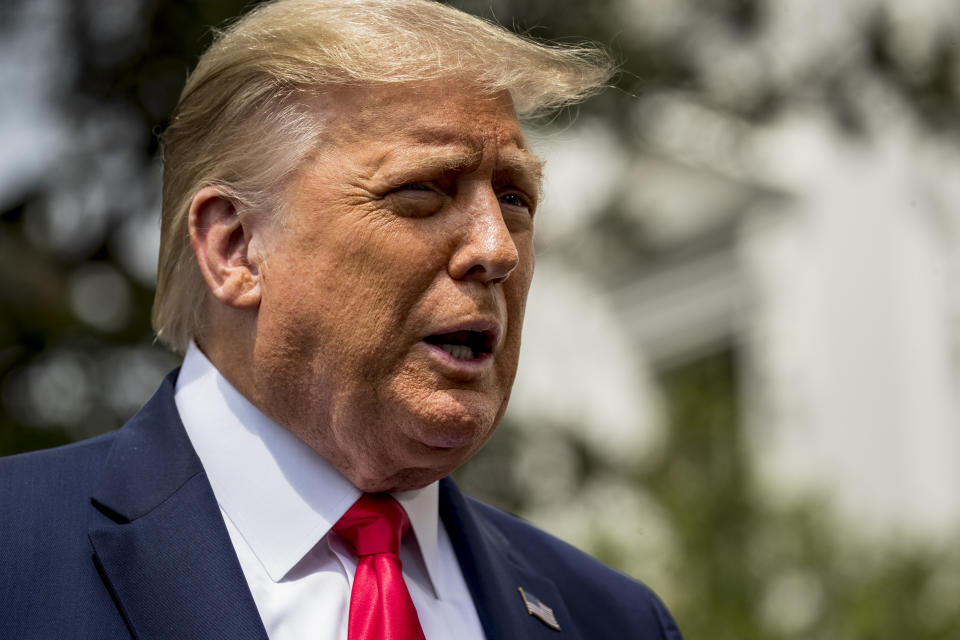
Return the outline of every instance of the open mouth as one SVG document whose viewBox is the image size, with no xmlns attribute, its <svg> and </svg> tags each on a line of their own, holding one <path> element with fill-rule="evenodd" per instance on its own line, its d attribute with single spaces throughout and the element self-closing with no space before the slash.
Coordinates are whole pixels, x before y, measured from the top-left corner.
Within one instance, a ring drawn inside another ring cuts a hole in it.
<svg viewBox="0 0 960 640">
<path fill-rule="evenodd" d="M 478 359 L 493 353 L 496 338 L 493 332 L 487 331 L 460 330 L 448 333 L 437 334 L 426 337 L 424 341 L 438 347 L 455 358 L 463 360 Z"/>
</svg>

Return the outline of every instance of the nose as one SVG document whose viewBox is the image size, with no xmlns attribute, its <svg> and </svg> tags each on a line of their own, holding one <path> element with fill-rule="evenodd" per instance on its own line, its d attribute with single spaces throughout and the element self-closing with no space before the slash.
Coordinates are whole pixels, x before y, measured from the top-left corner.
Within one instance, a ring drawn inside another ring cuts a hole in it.
<svg viewBox="0 0 960 640">
<path fill-rule="evenodd" d="M 499 201 L 492 189 L 484 193 L 476 205 L 464 211 L 467 220 L 462 228 L 463 232 L 458 245 L 451 258 L 448 269 L 452 278 L 459 280 L 472 280 L 484 283 L 497 283 L 506 280 L 519 263 L 519 253 L 515 242 L 503 218 Z"/>
</svg>

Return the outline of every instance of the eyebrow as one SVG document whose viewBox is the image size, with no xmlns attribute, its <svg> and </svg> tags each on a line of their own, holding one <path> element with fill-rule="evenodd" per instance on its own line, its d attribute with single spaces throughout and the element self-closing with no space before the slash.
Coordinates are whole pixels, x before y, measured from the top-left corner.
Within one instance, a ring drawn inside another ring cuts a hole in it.
<svg viewBox="0 0 960 640">
<path fill-rule="evenodd" d="M 482 160 L 482 149 L 471 150 L 457 144 L 455 149 L 451 145 L 417 145 L 411 155 L 405 157 L 400 172 L 405 173 L 416 173 L 422 171 L 464 172 L 476 167 Z M 541 191 L 544 162 L 525 149 L 502 151 L 498 156 L 495 173 L 499 175 L 506 174 L 528 182 L 530 188 L 536 191 L 535 195 L 539 196 Z M 432 152 L 424 153 L 424 146 L 433 146 Z"/>
<path fill-rule="evenodd" d="M 497 164 L 498 170 L 517 175 L 525 179 L 529 180 L 538 192 L 538 196 L 542 185 L 543 171 L 545 162 L 525 149 L 521 149 L 514 152 L 505 153 L 499 156 Z"/>
<path fill-rule="evenodd" d="M 446 145 L 437 146 L 429 145 L 432 149 L 428 149 L 428 145 L 419 145 L 412 147 L 413 153 L 407 154 L 408 149 L 403 149 L 403 171 L 435 170 L 450 171 L 465 171 L 477 166 L 481 162 L 482 154 L 481 150 L 452 149 Z"/>
</svg>

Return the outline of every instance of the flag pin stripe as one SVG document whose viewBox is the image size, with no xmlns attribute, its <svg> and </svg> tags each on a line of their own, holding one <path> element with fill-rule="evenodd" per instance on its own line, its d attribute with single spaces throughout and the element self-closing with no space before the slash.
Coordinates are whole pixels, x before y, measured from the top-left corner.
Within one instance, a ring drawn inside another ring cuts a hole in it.
<svg viewBox="0 0 960 640">
<path fill-rule="evenodd" d="M 557 631 L 562 630 L 556 618 L 552 608 L 547 605 L 534 595 L 525 591 L 522 587 L 517 587 L 527 610 L 528 614 L 536 617 L 549 627 Z"/>
</svg>

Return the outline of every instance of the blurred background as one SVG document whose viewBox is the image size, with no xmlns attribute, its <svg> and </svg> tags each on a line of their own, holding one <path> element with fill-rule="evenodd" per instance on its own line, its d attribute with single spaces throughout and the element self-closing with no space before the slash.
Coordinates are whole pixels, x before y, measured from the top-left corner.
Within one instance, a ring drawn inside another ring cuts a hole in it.
<svg viewBox="0 0 960 640">
<path fill-rule="evenodd" d="M 456 0 L 453 5 L 535 37 L 570 43 L 589 38 L 610 48 L 623 67 L 614 87 L 588 103 L 529 129 L 535 149 L 547 160 L 547 196 L 538 218 L 538 267 L 529 307 L 521 367 L 508 417 L 486 449 L 457 474 L 466 490 L 525 517 L 651 585 L 666 600 L 689 639 L 960 639 L 960 179 L 960 12 L 954 0 L 590 0 Z M 0 455 L 57 445 L 114 429 L 133 414 L 177 360 L 154 344 L 148 322 L 159 233 L 159 167 L 156 138 L 211 31 L 250 3 L 177 0 L 0 0 Z"/>
</svg>

